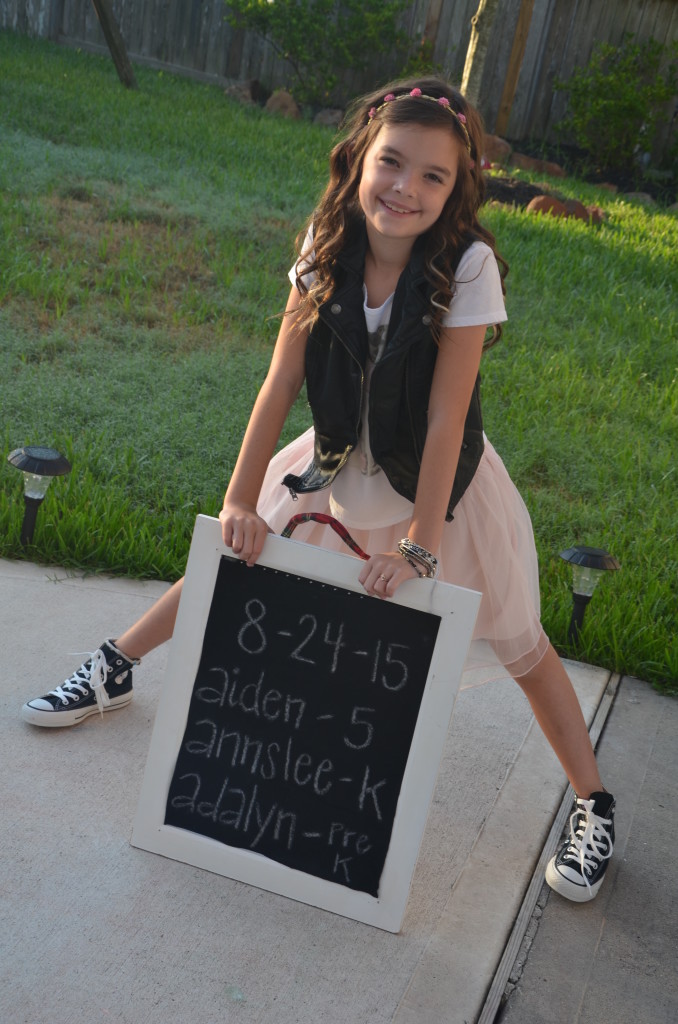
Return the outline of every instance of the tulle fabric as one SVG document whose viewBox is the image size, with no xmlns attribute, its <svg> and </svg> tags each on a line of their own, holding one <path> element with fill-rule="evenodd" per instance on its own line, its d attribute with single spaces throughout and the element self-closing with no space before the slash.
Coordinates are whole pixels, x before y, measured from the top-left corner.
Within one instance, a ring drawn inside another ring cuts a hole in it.
<svg viewBox="0 0 678 1024">
<path fill-rule="evenodd" d="M 445 524 L 438 558 L 440 566 L 439 577 L 446 582 L 482 592 L 482 599 L 465 671 L 469 673 L 481 673 L 483 681 L 508 675 L 517 677 L 533 669 L 545 654 L 549 641 L 541 626 L 537 555 L 529 512 L 494 448 L 486 441 L 485 451 L 472 482 L 455 509 L 453 521 Z M 257 510 L 275 533 L 280 533 L 294 515 L 306 512 L 329 513 L 329 489 L 298 496 L 296 502 L 281 482 L 286 473 L 300 474 L 311 461 L 313 446 L 312 427 L 279 452 L 269 463 Z M 396 550 L 398 541 L 407 534 L 410 520 L 367 530 L 350 527 L 351 536 L 367 554 Z M 297 526 L 293 539 L 351 555 L 350 550 L 332 528 L 311 522 Z"/>
</svg>

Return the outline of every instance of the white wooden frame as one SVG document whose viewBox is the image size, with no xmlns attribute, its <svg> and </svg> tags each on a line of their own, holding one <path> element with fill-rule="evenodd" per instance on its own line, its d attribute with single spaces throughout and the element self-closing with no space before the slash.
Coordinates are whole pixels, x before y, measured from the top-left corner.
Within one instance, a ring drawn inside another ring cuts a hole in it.
<svg viewBox="0 0 678 1024">
<path fill-rule="evenodd" d="M 219 520 L 198 515 L 192 541 L 185 580 L 162 694 L 156 717 L 131 841 L 133 846 L 184 862 L 395 933 L 400 929 L 452 711 L 480 603 L 479 593 L 432 580 L 410 580 L 399 588 L 392 601 L 440 616 L 441 621 L 399 796 L 391 839 L 381 879 L 378 898 L 288 867 L 252 851 L 229 846 L 200 834 L 164 824 L 166 801 L 186 725 L 193 686 L 186 681 L 195 680 L 221 556 L 234 556 L 223 544 Z M 260 564 L 364 594 L 358 578 L 362 563 L 354 557 L 272 535 L 266 541 Z"/>
</svg>

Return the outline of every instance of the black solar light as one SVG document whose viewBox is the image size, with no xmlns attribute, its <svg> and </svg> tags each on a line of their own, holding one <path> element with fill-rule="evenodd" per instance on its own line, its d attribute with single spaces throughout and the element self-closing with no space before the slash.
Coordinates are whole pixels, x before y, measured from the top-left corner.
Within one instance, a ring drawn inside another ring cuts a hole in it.
<svg viewBox="0 0 678 1024">
<path fill-rule="evenodd" d="M 71 463 L 55 449 L 37 446 L 27 446 L 10 452 L 8 460 L 11 464 L 21 470 L 24 476 L 24 492 L 25 510 L 21 533 L 21 545 L 26 546 L 32 542 L 38 510 L 46 494 L 49 485 L 55 476 L 68 474 L 71 470 Z"/>
<path fill-rule="evenodd" d="M 577 640 L 583 622 L 585 611 L 594 591 L 604 572 L 619 569 L 621 565 L 616 558 L 603 549 L 581 546 L 573 546 L 560 553 L 560 557 L 572 565 L 573 579 L 572 591 L 573 597 L 573 610 L 568 632 L 568 638 L 572 643 Z"/>
</svg>

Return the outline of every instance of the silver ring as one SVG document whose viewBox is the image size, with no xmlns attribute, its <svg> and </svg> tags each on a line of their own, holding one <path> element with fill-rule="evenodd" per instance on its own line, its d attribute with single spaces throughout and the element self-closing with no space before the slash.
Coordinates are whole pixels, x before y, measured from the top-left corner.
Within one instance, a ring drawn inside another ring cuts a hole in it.
<svg viewBox="0 0 678 1024">
<path fill-rule="evenodd" d="M 385 582 L 388 582 L 387 578 L 382 574 L 379 578 Z"/>
</svg>

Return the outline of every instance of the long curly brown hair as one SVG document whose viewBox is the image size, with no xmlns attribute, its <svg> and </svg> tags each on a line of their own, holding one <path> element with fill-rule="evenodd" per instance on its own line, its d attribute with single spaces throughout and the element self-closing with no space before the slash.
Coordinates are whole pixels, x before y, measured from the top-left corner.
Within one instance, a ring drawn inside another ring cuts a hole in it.
<svg viewBox="0 0 678 1024">
<path fill-rule="evenodd" d="M 485 190 L 481 166 L 483 128 L 480 116 L 461 93 L 444 80 L 436 77 L 400 79 L 360 98 L 351 105 L 343 126 L 343 137 L 330 152 L 330 179 L 312 217 L 313 234 L 310 249 L 306 240 L 309 232 L 305 228 L 297 237 L 297 251 L 304 264 L 304 273 L 314 273 L 313 283 L 308 288 L 301 277 L 296 280 L 302 299 L 298 314 L 300 324 L 311 325 L 317 316 L 318 307 L 331 296 L 335 285 L 336 256 L 356 235 L 364 220 L 358 196 L 365 154 L 384 125 L 416 124 L 450 130 L 460 143 L 460 159 L 455 184 L 439 218 L 424 235 L 425 273 L 432 287 L 431 310 L 434 334 L 439 333 L 443 315 L 448 309 L 455 291 L 454 271 L 465 248 L 473 241 L 484 241 L 490 246 L 499 264 L 503 291 L 508 265 L 497 251 L 494 236 L 478 221 L 478 211 L 484 200 Z M 424 96 L 436 99 L 445 98 L 454 112 L 463 115 L 468 140 L 461 122 L 443 106 L 409 94 L 418 88 Z M 501 334 L 501 325 L 494 325 L 492 336 L 485 341 L 486 348 L 498 341 Z M 388 94 L 398 97 L 398 102 L 383 102 Z"/>
</svg>

